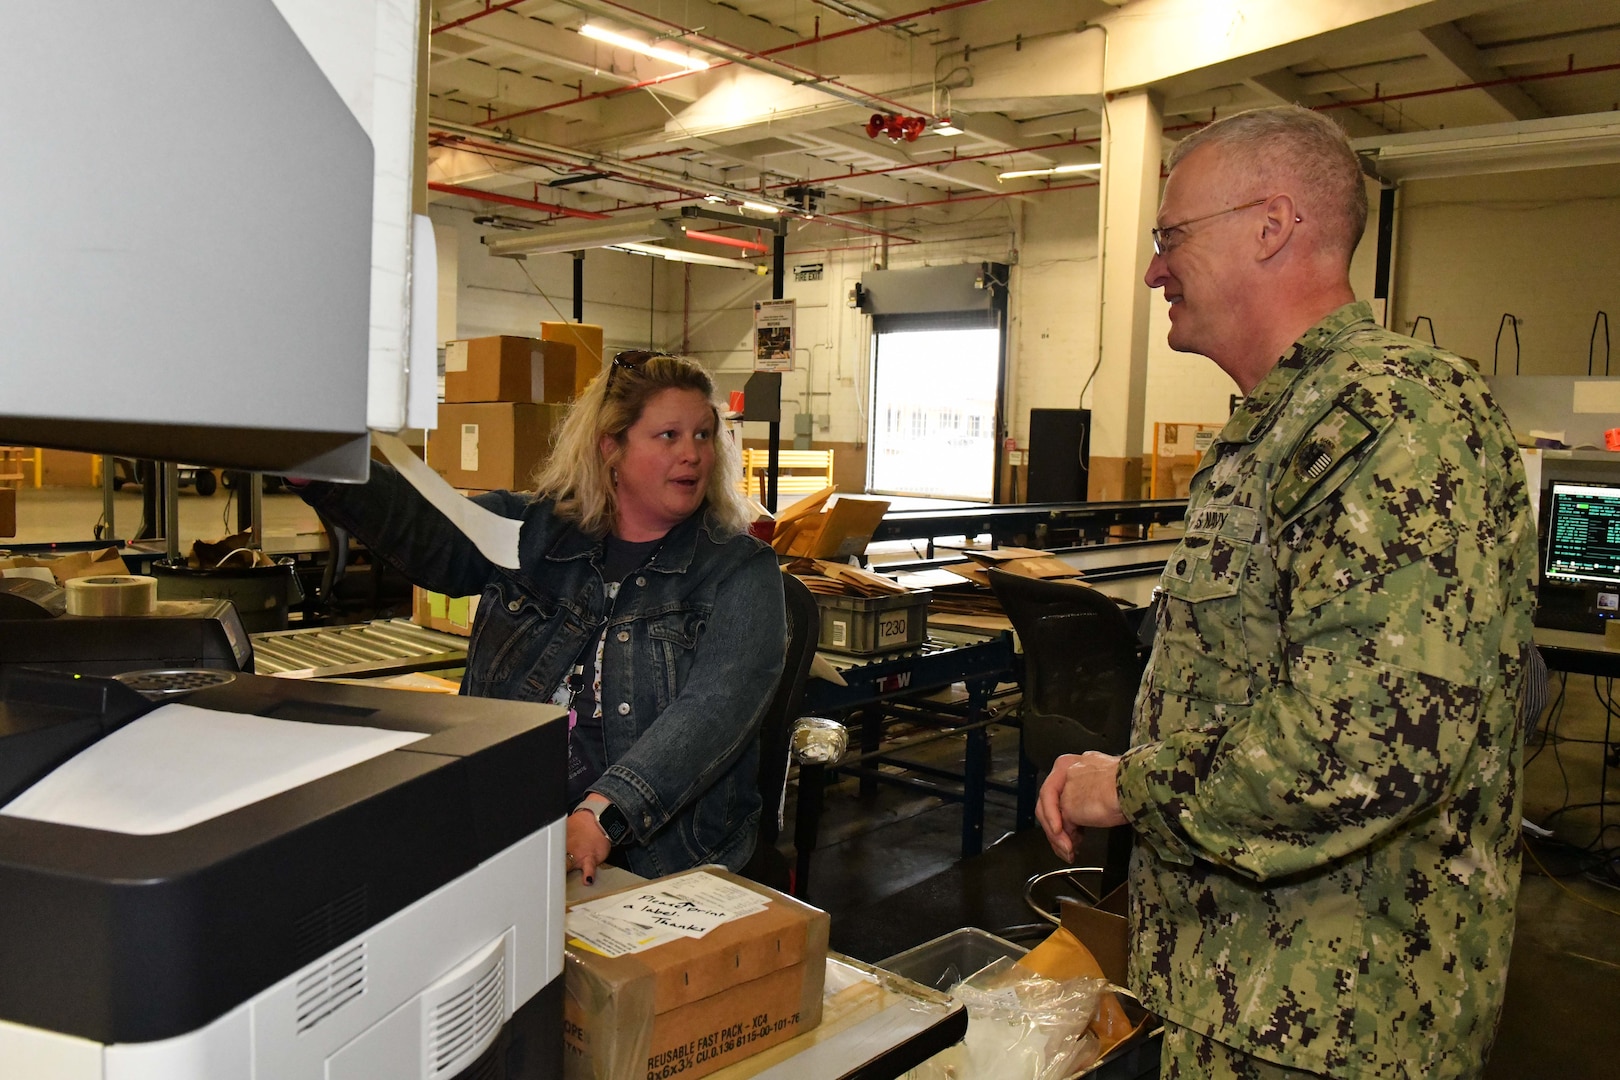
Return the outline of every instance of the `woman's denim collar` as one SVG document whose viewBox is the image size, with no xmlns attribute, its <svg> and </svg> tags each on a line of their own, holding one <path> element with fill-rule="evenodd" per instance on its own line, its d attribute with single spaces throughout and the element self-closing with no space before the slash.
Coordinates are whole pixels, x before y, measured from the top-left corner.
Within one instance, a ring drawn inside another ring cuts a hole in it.
<svg viewBox="0 0 1620 1080">
<path fill-rule="evenodd" d="M 690 566 L 696 547 L 699 532 L 707 529 L 709 504 L 705 501 L 694 513 L 672 528 L 646 568 L 654 571 L 670 573 L 684 573 Z M 563 529 L 544 556 L 548 561 L 563 562 L 590 557 L 599 562 L 603 546 L 603 537 L 590 537 L 577 529 Z"/>
</svg>

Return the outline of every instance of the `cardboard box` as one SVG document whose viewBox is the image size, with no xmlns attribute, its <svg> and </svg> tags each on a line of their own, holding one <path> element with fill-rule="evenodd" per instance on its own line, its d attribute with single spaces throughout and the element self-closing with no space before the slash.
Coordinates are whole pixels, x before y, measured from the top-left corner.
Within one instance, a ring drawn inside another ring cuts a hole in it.
<svg viewBox="0 0 1620 1080">
<path fill-rule="evenodd" d="M 575 379 L 575 397 L 598 374 L 610 359 L 604 355 L 604 340 L 602 327 L 594 324 L 559 322 L 541 322 L 541 339 L 547 341 L 566 342 L 574 345 L 576 352 Z"/>
<path fill-rule="evenodd" d="M 413 586 L 413 622 L 426 628 L 463 637 L 469 637 L 480 597 L 476 595 L 464 597 L 451 597 Z"/>
<path fill-rule="evenodd" d="M 818 1026 L 821 1016 L 829 924 L 828 914 L 716 867 L 691 873 L 714 877 L 764 898 L 765 909 L 719 925 L 700 937 L 678 937 L 638 952 L 611 957 L 597 954 L 571 935 L 565 953 L 565 1075 L 572 1080 L 646 1080 L 650 1077 L 692 1080 Z M 628 897 L 654 883 L 641 883 L 611 895 Z M 659 880 L 674 883 L 687 874 Z"/>
<path fill-rule="evenodd" d="M 778 515 L 772 545 L 778 554 L 819 559 L 841 560 L 864 553 L 890 504 L 885 500 L 854 496 L 840 496 L 827 509 L 825 504 L 833 492 L 827 488 L 792 505 Z"/>
<path fill-rule="evenodd" d="M 472 403 L 479 402 L 566 403 L 576 396 L 576 357 L 574 347 L 569 343 L 510 336 L 498 336 L 451 342 L 446 347 L 445 401 L 451 403 Z"/>
<path fill-rule="evenodd" d="M 0 537 L 14 537 L 17 532 L 17 488 L 0 488 Z"/>
<path fill-rule="evenodd" d="M 547 458 L 553 438 L 568 410 L 566 405 L 497 402 L 444 404 L 439 407 L 438 428 L 430 433 L 427 442 L 427 463 L 453 487 L 486 490 L 529 490 L 535 469 Z"/>
<path fill-rule="evenodd" d="M 1127 887 L 1121 885 L 1093 906 L 1064 899 L 1061 906 L 1061 930 L 1045 943 L 1030 951 L 1019 963 L 1047 977 L 1060 979 L 1078 976 L 1101 977 L 1120 987 L 1126 986 L 1130 945 L 1126 913 Z M 1129 995 L 1117 993 L 1106 996 L 1090 1029 L 1101 1041 L 1100 1057 L 1094 1068 L 1123 1056 L 1139 1044 L 1157 1021 Z M 1072 951 L 1062 949 L 1055 938 L 1066 932 L 1083 945 L 1086 955 L 1077 958 Z M 1158 1050 L 1151 1051 L 1156 1061 Z"/>
</svg>

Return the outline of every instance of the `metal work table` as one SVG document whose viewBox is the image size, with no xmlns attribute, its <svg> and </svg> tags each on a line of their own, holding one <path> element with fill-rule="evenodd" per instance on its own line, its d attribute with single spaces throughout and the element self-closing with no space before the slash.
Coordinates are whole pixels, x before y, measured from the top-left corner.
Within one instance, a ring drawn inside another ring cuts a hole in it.
<svg viewBox="0 0 1620 1080">
<path fill-rule="evenodd" d="M 886 513 L 873 535 L 873 542 L 928 539 L 931 559 L 934 537 L 990 535 L 994 544 L 1000 545 L 1020 536 L 1032 536 L 1039 532 L 1076 532 L 1082 537 L 1100 538 L 1115 526 L 1142 526 L 1173 523 L 1185 517 L 1186 499 L 1119 502 L 996 504 L 963 508 L 893 511 Z"/>
<path fill-rule="evenodd" d="M 879 781 L 921 788 L 934 795 L 963 802 L 962 850 L 964 857 L 983 849 L 985 795 L 989 787 L 989 700 L 999 683 L 1016 681 L 1019 671 L 1011 632 L 977 632 L 931 628 L 922 648 L 871 658 L 822 653 L 837 669 L 848 685 L 841 687 L 821 679 L 812 679 L 806 686 L 803 710 L 807 715 L 855 714 L 861 751 L 853 763 L 838 767 L 861 774 L 862 794 L 871 792 Z M 882 750 L 884 704 L 941 690 L 964 682 L 968 700 L 960 705 L 936 704 L 931 708 L 956 721 L 945 733 L 961 733 L 967 740 L 961 774 L 906 761 Z M 817 808 L 823 774 L 818 767 L 807 767 L 800 772 L 800 809 L 805 810 L 807 789 L 813 788 L 808 805 Z M 961 780 L 960 792 L 932 782 L 880 773 L 878 765 L 886 763 L 914 772 Z M 815 847 L 814 827 L 796 834 L 800 880 L 807 880 L 809 854 Z M 1033 820 L 1033 777 L 1018 786 L 1019 820 Z"/>
</svg>

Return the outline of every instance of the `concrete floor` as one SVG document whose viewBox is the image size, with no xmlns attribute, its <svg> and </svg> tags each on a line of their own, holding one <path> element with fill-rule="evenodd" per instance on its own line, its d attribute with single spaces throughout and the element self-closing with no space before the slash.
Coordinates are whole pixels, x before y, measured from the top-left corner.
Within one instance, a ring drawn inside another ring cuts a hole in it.
<svg viewBox="0 0 1620 1080">
<path fill-rule="evenodd" d="M 1607 684 L 1574 675 L 1568 681 L 1561 711 L 1552 712 L 1527 751 L 1525 817 L 1555 829 L 1555 838 L 1532 844 L 1520 894 L 1516 943 L 1508 977 L 1506 1004 L 1495 1049 L 1484 1075 L 1491 1080 L 1551 1077 L 1566 1080 L 1620 1076 L 1620 876 L 1597 850 L 1602 842 L 1620 844 L 1620 808 L 1559 810 L 1563 806 L 1599 801 L 1606 777 L 1609 800 L 1620 800 L 1620 770 L 1604 765 Z M 827 789 L 819 849 L 812 861 L 808 899 L 834 913 L 835 940 L 840 913 L 848 917 L 908 888 L 915 891 L 960 860 L 961 809 L 957 804 L 886 784 L 864 798 L 855 779 L 846 777 Z M 19 544 L 92 539 L 101 511 L 100 492 L 83 489 L 24 489 L 19 500 Z M 195 539 L 216 540 L 234 529 L 234 509 L 223 490 L 208 499 L 186 491 L 180 498 L 183 547 Z M 264 498 L 267 535 L 276 543 L 321 545 L 316 517 L 294 496 L 282 494 Z M 1011 782 L 1016 773 L 1017 733 L 1008 727 L 991 729 L 995 778 Z M 1013 829 L 1012 797 L 992 792 L 986 814 L 987 844 Z M 987 930 L 1030 920 L 1016 896 L 1022 882 L 1009 880 Z M 119 533 L 131 534 L 140 518 L 140 494 L 127 488 L 114 509 Z M 943 765 L 960 765 L 961 741 L 952 738 L 908 755 Z M 791 854 L 793 793 L 790 788 L 786 852 Z"/>
</svg>

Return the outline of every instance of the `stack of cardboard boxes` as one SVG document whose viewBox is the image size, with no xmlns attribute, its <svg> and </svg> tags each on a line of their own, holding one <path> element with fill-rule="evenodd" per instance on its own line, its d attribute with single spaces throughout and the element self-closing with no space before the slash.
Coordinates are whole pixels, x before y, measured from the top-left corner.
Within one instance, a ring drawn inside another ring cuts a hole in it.
<svg viewBox="0 0 1620 1080">
<path fill-rule="evenodd" d="M 536 469 L 544 460 L 569 404 L 600 370 L 601 328 L 562 323 L 545 323 L 540 338 L 501 336 L 449 342 L 446 349 L 445 399 L 439 410 L 437 429 L 429 435 L 427 461 L 451 486 L 465 491 L 524 490 L 530 486 Z"/>
<path fill-rule="evenodd" d="M 542 322 L 541 338 L 501 336 L 454 341 L 447 343 L 444 403 L 439 408 L 437 429 L 427 435 L 426 462 L 453 487 L 467 495 L 494 490 L 529 490 L 539 467 L 544 463 L 571 402 L 601 369 L 602 331 L 598 325 Z M 415 622 L 462 636 L 469 635 L 476 598 L 446 598 L 417 589 Z"/>
</svg>

